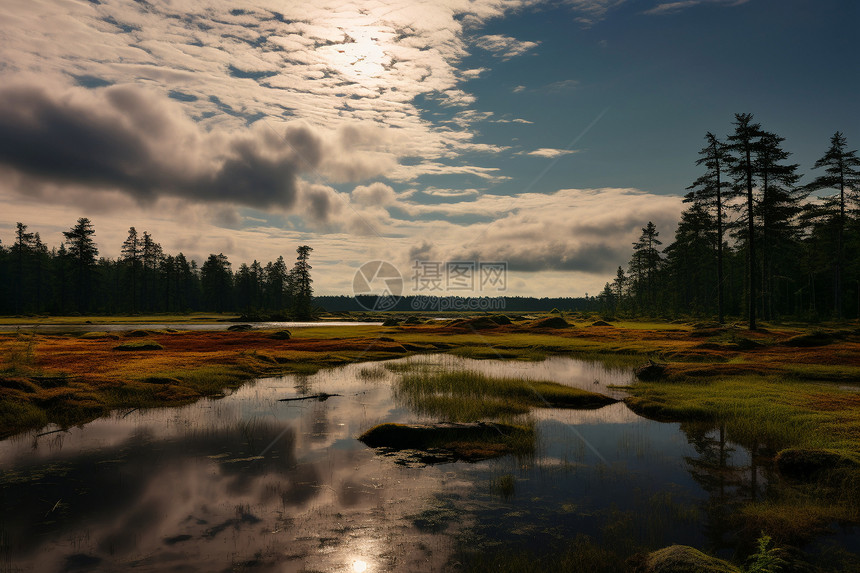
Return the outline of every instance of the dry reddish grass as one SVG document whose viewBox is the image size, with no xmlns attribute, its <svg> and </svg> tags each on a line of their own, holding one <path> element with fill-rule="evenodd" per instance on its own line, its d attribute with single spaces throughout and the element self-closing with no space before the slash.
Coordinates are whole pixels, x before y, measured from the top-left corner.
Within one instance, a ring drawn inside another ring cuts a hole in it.
<svg viewBox="0 0 860 573">
<path fill-rule="evenodd" d="M 13 432 L 46 421 L 32 406 L 56 422 L 50 411 L 71 409 L 80 404 L 90 418 L 112 408 L 141 404 L 173 404 L 217 393 L 253 377 L 308 370 L 356 361 L 398 357 L 409 351 L 433 352 L 473 349 L 490 358 L 501 348 L 508 357 L 536 358 L 549 354 L 604 356 L 623 355 L 654 357 L 670 362 L 669 379 L 682 380 L 756 374 L 764 376 L 783 373 L 815 380 L 815 375 L 841 369 L 841 380 L 855 375 L 851 368 L 860 367 L 860 336 L 844 332 L 831 344 L 815 347 L 794 347 L 783 344 L 803 331 L 787 329 L 752 332 L 724 329 L 696 332 L 680 328 L 640 328 L 575 326 L 563 329 L 546 329 L 517 324 L 477 331 L 434 325 L 387 328 L 376 327 L 309 329 L 288 340 L 274 339 L 268 331 L 232 332 L 190 331 L 145 333 L 146 340 L 162 345 L 163 350 L 119 351 L 114 348 L 124 342 L 142 340 L 125 335 L 84 338 L 58 335 L 0 336 L 0 434 Z M 747 339 L 760 344 L 744 351 L 737 345 Z M 22 417 L 20 406 L 31 409 Z"/>
</svg>

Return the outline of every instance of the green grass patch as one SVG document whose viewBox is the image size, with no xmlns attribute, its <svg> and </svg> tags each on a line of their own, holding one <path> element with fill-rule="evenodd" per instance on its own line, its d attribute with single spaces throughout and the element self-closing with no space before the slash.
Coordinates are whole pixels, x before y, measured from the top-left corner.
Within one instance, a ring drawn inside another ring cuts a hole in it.
<svg viewBox="0 0 860 573">
<path fill-rule="evenodd" d="M 534 381 L 515 378 L 495 377 L 472 371 L 428 371 L 420 369 L 403 373 L 395 386 L 395 398 L 415 412 L 447 421 L 471 421 L 483 419 L 496 419 L 522 415 L 536 407 L 573 408 L 598 408 L 617 401 L 611 398 L 598 394 L 548 381 Z"/>
<path fill-rule="evenodd" d="M 860 460 L 860 411 L 857 393 L 830 385 L 794 381 L 780 376 L 745 375 L 722 378 L 697 379 L 686 382 L 639 382 L 629 389 L 633 396 L 627 400 L 629 406 L 639 413 L 660 419 L 685 420 L 706 420 L 725 424 L 731 440 L 742 444 L 765 443 L 776 449 L 790 447 L 821 448 L 841 450 L 849 457 Z"/>
<path fill-rule="evenodd" d="M 628 390 L 634 395 L 626 401 L 634 411 L 647 416 L 669 421 L 699 421 L 724 426 L 728 439 L 756 452 L 795 451 L 817 453 L 816 460 L 823 460 L 803 479 L 788 474 L 781 479 L 773 480 L 766 500 L 748 502 L 742 505 L 736 518 L 749 537 L 764 531 L 781 543 L 800 544 L 830 529 L 834 523 L 857 523 L 860 519 L 860 461 L 860 394 L 833 384 L 807 382 L 780 375 L 746 375 L 692 380 L 680 382 L 639 382 Z"/>
</svg>

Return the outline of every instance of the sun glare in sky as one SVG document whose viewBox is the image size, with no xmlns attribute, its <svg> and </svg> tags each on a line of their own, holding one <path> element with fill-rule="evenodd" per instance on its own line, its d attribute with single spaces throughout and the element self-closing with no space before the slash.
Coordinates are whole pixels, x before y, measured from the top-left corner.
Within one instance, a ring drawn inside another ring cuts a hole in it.
<svg viewBox="0 0 860 573">
<path fill-rule="evenodd" d="M 344 42 L 324 47 L 321 51 L 330 62 L 333 68 L 342 76 L 359 83 L 383 75 L 385 71 L 385 66 L 391 63 L 391 58 L 386 53 L 383 42 L 385 37 L 391 34 L 383 34 L 378 28 L 362 26 L 344 30 Z"/>
</svg>

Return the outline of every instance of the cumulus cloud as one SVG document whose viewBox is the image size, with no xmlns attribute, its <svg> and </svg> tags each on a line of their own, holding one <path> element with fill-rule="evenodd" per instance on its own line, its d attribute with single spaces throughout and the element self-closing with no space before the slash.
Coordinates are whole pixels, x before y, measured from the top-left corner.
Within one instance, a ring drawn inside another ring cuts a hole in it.
<svg viewBox="0 0 860 573">
<path fill-rule="evenodd" d="M 230 201 L 251 206 L 266 207 L 274 205 L 291 207 L 295 200 L 295 181 L 300 169 L 312 169 L 320 163 L 320 141 L 306 128 L 287 129 L 282 138 L 261 130 L 231 137 L 203 132 L 167 99 L 134 86 L 113 86 L 97 90 L 72 89 L 58 90 L 30 83 L 16 83 L 0 87 L 0 163 L 9 168 L 46 181 L 122 190 L 146 202 L 164 194 L 207 201 Z"/>
<path fill-rule="evenodd" d="M 141 202 L 151 202 L 164 195 L 207 203 L 216 202 L 266 209 L 294 210 L 298 196 L 298 179 L 303 173 L 326 174 L 335 181 L 368 179 L 393 166 L 396 162 L 386 154 L 355 151 L 375 144 L 377 135 L 354 127 L 328 136 L 301 124 L 288 124 L 278 129 L 266 123 L 235 131 L 207 131 L 186 116 L 179 104 L 151 90 L 131 85 L 117 85 L 93 90 L 21 81 L 0 87 L 0 165 L 34 182 L 121 191 Z M 312 212 L 322 220 L 325 203 L 317 193 L 305 197 L 315 206 Z"/>
<path fill-rule="evenodd" d="M 385 205 L 393 203 L 396 198 L 396 193 L 390 186 L 380 182 L 376 182 L 366 186 L 359 186 L 353 189 L 351 196 L 353 201 L 361 205 Z"/>
</svg>

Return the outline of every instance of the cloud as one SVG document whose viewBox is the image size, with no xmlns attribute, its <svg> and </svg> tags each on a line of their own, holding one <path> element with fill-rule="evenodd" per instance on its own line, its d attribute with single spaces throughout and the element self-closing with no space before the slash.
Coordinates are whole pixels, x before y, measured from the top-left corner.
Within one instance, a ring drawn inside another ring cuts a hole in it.
<svg viewBox="0 0 860 573">
<path fill-rule="evenodd" d="M 478 103 L 466 84 L 486 70 L 482 68 L 464 68 L 463 62 L 474 50 L 489 49 L 503 59 L 533 50 L 538 44 L 501 35 L 475 35 L 485 23 L 537 4 L 536 0 L 452 0 L 433 4 L 414 0 L 385 0 L 360 8 L 348 0 L 332 0 L 320 6 L 294 1 L 238 0 L 227 6 L 189 3 L 107 2 L 80 2 L 9 0 L 0 4 L 0 85 L 8 84 L 21 72 L 36 74 L 45 85 L 64 78 L 86 88 L 138 85 L 172 98 L 186 116 L 200 124 L 200 133 L 235 132 L 255 123 L 301 122 L 326 143 L 323 132 L 354 124 L 384 128 L 390 134 L 378 148 L 341 162 L 335 154 L 324 154 L 318 167 L 331 183 L 369 179 L 394 167 L 401 156 L 420 156 L 431 164 L 455 162 L 465 154 L 504 149 L 500 146 L 477 144 L 473 124 L 466 122 L 446 126 L 419 107 L 423 98 L 439 100 L 444 106 L 467 108 Z M 614 0 L 568 0 L 564 3 L 573 14 L 598 20 L 618 2 Z M 426 174 L 408 169 L 398 171 L 398 176 Z M 473 163 L 466 168 L 483 169 Z"/>
<path fill-rule="evenodd" d="M 578 89 L 581 83 L 577 80 L 571 79 L 566 79 L 568 80 L 563 80 L 552 83 L 546 86 L 547 90 L 555 92 L 563 92 L 572 91 Z"/>
<path fill-rule="evenodd" d="M 390 154 L 360 151 L 380 142 L 378 133 L 355 126 L 330 135 L 295 123 L 276 128 L 265 123 L 233 131 L 208 132 L 185 115 L 179 103 L 140 86 L 117 85 L 96 89 L 88 89 L 20 81 L 0 87 L 0 165 L 25 177 L 28 185 L 34 183 L 118 191 L 142 202 L 152 202 L 161 197 L 174 197 L 205 203 L 214 202 L 265 209 L 293 210 L 299 197 L 298 184 L 301 174 L 326 175 L 334 181 L 356 181 L 375 176 L 397 164 Z M 317 193 L 304 197 L 312 202 L 315 218 L 324 219 L 321 210 L 326 203 Z M 20 192 L 29 190 L 18 185 Z"/>
<path fill-rule="evenodd" d="M 393 203 L 396 199 L 396 192 L 389 186 L 380 182 L 376 182 L 366 186 L 359 186 L 353 189 L 351 193 L 352 200 L 356 203 L 362 205 L 385 205 Z"/>
<path fill-rule="evenodd" d="M 681 1 L 662 3 L 644 12 L 644 14 L 653 15 L 664 15 L 677 13 L 686 9 L 700 5 L 706 4 L 730 6 L 738 6 L 746 3 L 750 0 L 681 0 Z"/>
<path fill-rule="evenodd" d="M 423 190 L 424 194 L 436 197 L 453 198 L 459 198 L 477 195 L 480 194 L 479 190 L 473 188 L 465 189 L 442 189 L 429 187 Z"/>
<path fill-rule="evenodd" d="M 560 157 L 566 155 L 573 154 L 578 152 L 578 150 L 573 150 L 549 148 L 540 148 L 529 152 L 525 155 L 547 158 L 555 158 Z"/>
<path fill-rule="evenodd" d="M 494 56 L 501 58 L 505 60 L 524 54 L 538 46 L 539 42 L 526 41 L 518 40 L 512 37 L 501 35 L 486 35 L 480 37 L 475 40 L 475 44 L 482 49 L 492 52 Z"/>
<path fill-rule="evenodd" d="M 631 189 L 610 189 L 567 189 L 551 194 L 525 193 L 510 197 L 483 195 L 472 201 L 430 206 L 421 206 L 417 209 L 429 214 L 433 209 L 448 216 L 484 214 L 494 219 L 489 223 L 475 223 L 444 234 L 434 234 L 432 239 L 422 239 L 422 252 L 439 260 L 460 260 L 505 261 L 510 271 L 532 273 L 555 271 L 576 272 L 592 276 L 590 289 L 600 285 L 619 265 L 626 266 L 631 252 L 631 246 L 649 220 L 656 224 L 663 237 L 671 237 L 682 208 L 681 197 L 655 195 Z M 606 209 L 607 204 L 613 205 L 614 209 Z"/>
</svg>

